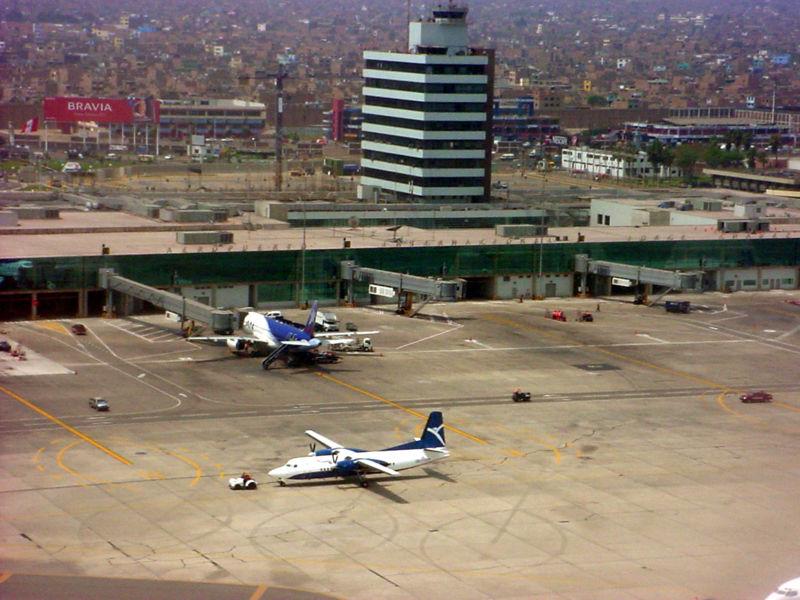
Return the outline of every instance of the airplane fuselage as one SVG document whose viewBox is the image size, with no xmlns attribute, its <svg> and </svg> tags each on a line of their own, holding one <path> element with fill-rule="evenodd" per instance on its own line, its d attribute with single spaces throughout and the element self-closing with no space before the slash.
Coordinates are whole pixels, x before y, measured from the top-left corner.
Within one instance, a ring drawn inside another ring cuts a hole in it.
<svg viewBox="0 0 800 600">
<path fill-rule="evenodd" d="M 256 340 L 258 344 L 262 344 L 273 350 L 281 346 L 284 341 L 307 341 L 310 345 L 299 350 L 303 351 L 319 346 L 321 342 L 301 329 L 289 323 L 266 317 L 265 315 L 257 312 L 249 312 L 243 321 L 242 329 Z"/>
<path fill-rule="evenodd" d="M 270 471 L 269 475 L 276 478 L 280 481 L 291 480 L 302 480 L 335 477 L 357 476 L 365 471 L 352 461 L 355 458 L 372 460 L 396 471 L 417 467 L 449 456 L 448 452 L 444 449 L 437 451 L 422 449 L 388 450 L 376 451 L 358 451 L 344 448 L 333 452 L 323 450 L 313 455 L 300 457 L 289 460 L 286 464 Z"/>
</svg>

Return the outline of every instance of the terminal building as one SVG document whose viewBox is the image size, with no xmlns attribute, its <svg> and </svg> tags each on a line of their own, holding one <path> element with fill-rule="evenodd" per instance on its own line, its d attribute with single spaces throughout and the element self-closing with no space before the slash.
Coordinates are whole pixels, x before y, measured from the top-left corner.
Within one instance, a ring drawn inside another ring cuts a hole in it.
<svg viewBox="0 0 800 600">
<path fill-rule="evenodd" d="M 487 202 L 491 194 L 492 111 L 494 56 L 492 51 L 469 47 L 467 35 L 467 8 L 452 6 L 434 9 L 431 19 L 409 23 L 409 48 L 407 53 L 372 51 L 364 51 L 364 69 L 361 178 L 357 194 L 360 199 L 371 201 L 382 199 L 406 202 Z"/>
</svg>

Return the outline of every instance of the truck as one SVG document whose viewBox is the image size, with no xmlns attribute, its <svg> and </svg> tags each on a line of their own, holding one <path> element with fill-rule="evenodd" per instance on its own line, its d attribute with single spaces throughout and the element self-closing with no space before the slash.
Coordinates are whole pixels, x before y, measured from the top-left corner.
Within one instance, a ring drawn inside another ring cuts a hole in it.
<svg viewBox="0 0 800 600">
<path fill-rule="evenodd" d="M 318 311 L 315 318 L 315 331 L 334 332 L 339 332 L 339 324 L 338 319 L 334 313 Z"/>
</svg>

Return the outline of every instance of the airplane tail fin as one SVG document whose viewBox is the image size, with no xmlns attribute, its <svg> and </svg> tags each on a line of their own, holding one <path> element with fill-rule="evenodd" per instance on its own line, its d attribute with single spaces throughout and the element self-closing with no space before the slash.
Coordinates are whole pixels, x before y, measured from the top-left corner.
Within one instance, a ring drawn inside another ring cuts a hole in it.
<svg viewBox="0 0 800 600">
<path fill-rule="evenodd" d="M 446 456 L 448 453 L 446 449 L 444 426 L 442 413 L 438 411 L 430 412 L 424 428 L 422 437 L 400 445 L 384 449 L 387 450 L 401 450 L 420 449 L 437 451 Z"/>
<path fill-rule="evenodd" d="M 315 329 L 316 316 L 318 309 L 318 301 L 314 300 L 310 313 L 303 332 L 312 336 L 313 336 Z"/>
<path fill-rule="evenodd" d="M 446 446 L 444 426 L 442 413 L 438 411 L 434 411 L 430 413 L 420 440 L 421 445 L 426 448 L 437 448 Z"/>
</svg>

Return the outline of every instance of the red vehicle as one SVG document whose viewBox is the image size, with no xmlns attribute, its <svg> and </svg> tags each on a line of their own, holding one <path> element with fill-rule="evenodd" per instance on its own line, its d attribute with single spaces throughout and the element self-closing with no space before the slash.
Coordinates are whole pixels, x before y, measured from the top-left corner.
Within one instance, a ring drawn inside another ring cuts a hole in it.
<svg viewBox="0 0 800 600">
<path fill-rule="evenodd" d="M 762 403 L 771 402 L 773 398 L 772 395 L 764 391 L 758 391 L 754 392 L 746 393 L 740 396 L 740 400 L 744 403 Z"/>
<path fill-rule="evenodd" d="M 86 335 L 87 331 L 86 327 L 82 324 L 78 323 L 71 325 L 71 332 L 75 335 Z"/>
<path fill-rule="evenodd" d="M 561 310 L 554 310 L 551 314 L 551 319 L 564 322 L 568 321 L 563 311 Z"/>
</svg>

